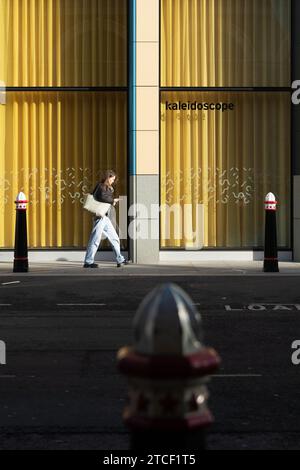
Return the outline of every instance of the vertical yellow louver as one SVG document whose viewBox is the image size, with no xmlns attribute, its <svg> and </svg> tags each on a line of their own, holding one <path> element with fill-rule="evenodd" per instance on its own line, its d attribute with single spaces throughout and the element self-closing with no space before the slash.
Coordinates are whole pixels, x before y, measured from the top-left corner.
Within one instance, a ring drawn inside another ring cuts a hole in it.
<svg viewBox="0 0 300 470">
<path fill-rule="evenodd" d="M 78 94 L 70 92 L 8 92 L 6 105 L 0 107 L 0 247 L 9 247 L 13 245 L 15 216 L 14 199 L 19 190 L 23 190 L 29 199 L 28 218 L 29 243 L 31 247 L 83 247 L 88 240 L 91 218 L 82 208 L 82 196 L 94 186 L 102 170 L 113 167 L 119 175 L 118 193 L 126 194 L 127 167 L 126 158 L 126 93 L 112 92 L 103 94 L 87 92 Z"/>
<path fill-rule="evenodd" d="M 0 37 L 1 43 L 0 66 L 0 80 L 10 87 L 97 86 L 126 86 L 127 82 L 127 31 L 126 27 L 127 21 L 126 0 L 0 0 Z"/>
<path fill-rule="evenodd" d="M 274 192 L 280 201 L 278 215 L 278 238 L 279 246 L 290 248 L 291 151 L 290 124 L 291 99 L 288 91 L 291 81 L 291 0 L 161 0 L 161 87 L 178 88 L 178 90 L 161 92 L 161 203 L 163 207 L 161 215 L 161 247 L 166 248 L 196 249 L 205 248 L 248 248 L 263 246 L 263 198 L 268 191 Z M 234 111 L 192 110 L 166 110 L 166 102 L 180 102 L 214 103 L 231 102 L 235 105 Z M 193 87 L 202 89 L 196 92 Z"/>
<path fill-rule="evenodd" d="M 273 191 L 279 200 L 278 221 L 278 242 L 281 247 L 290 247 L 290 93 L 259 92 L 255 93 L 199 92 L 163 92 L 161 107 L 161 203 L 171 208 L 178 204 L 181 210 L 176 220 L 172 214 L 169 220 L 166 208 L 162 210 L 161 225 L 162 248 L 187 248 L 194 245 L 187 235 L 197 230 L 203 232 L 203 247 L 250 248 L 263 245 L 264 211 L 263 207 L 264 197 L 269 191 Z M 166 110 L 166 103 L 180 103 L 234 103 L 234 110 L 225 112 L 219 111 Z M 184 217 L 184 205 L 191 205 L 193 209 L 190 217 Z M 197 219 L 197 204 L 203 205 L 203 220 Z"/>
<path fill-rule="evenodd" d="M 241 87 L 245 86 L 256 87 L 268 86 L 279 87 L 290 87 L 290 62 L 291 0 L 161 0 L 161 87 Z"/>
<path fill-rule="evenodd" d="M 118 194 L 127 194 L 127 92 L 122 90 L 108 91 L 105 87 L 127 87 L 127 2 L 123 0 L 0 0 L 0 86 L 11 87 L 3 94 L 5 103 L 0 104 L 0 247 L 13 247 L 15 214 L 13 201 L 18 191 L 23 190 L 30 201 L 28 209 L 29 247 L 84 247 L 88 239 L 92 217 L 82 209 L 83 194 L 94 186 L 101 172 L 108 168 L 115 169 L 119 176 Z M 104 87 L 100 90 L 72 90 L 72 87 Z M 36 87 L 48 87 L 46 92 Z M 21 88 L 31 87 L 29 91 Z"/>
</svg>

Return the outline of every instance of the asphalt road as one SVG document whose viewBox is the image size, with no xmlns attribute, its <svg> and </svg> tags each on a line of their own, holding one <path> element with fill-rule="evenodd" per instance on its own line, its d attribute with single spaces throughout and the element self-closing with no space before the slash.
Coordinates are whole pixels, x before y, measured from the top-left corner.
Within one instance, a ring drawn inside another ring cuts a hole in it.
<svg viewBox="0 0 300 470">
<path fill-rule="evenodd" d="M 121 415 L 126 399 L 126 382 L 116 369 L 116 353 L 119 348 L 133 342 L 132 320 L 139 304 L 146 294 L 168 278 L 133 276 L 129 277 L 55 276 L 32 277 L 28 276 L 0 277 L 0 339 L 6 342 L 6 365 L 0 365 L 0 449 L 128 449 L 129 435 L 122 423 Z M 187 291 L 202 314 L 206 344 L 214 347 L 222 358 L 222 367 L 209 384 L 210 396 L 209 405 L 215 417 L 215 423 L 209 432 L 208 443 L 210 449 L 300 449 L 300 367 L 292 364 L 292 342 L 300 338 L 300 276 L 271 276 L 177 277 L 173 280 Z"/>
</svg>

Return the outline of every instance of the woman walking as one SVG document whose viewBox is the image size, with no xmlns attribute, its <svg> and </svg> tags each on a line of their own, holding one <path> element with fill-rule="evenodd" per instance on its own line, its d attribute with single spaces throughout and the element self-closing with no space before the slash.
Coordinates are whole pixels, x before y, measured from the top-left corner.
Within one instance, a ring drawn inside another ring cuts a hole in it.
<svg viewBox="0 0 300 470">
<path fill-rule="evenodd" d="M 101 241 L 101 238 L 103 233 L 109 241 L 113 249 L 117 263 L 117 267 L 128 264 L 124 257 L 121 255 L 120 248 L 120 241 L 118 235 L 107 214 L 103 217 L 94 217 L 94 222 L 87 248 L 83 268 L 96 268 L 99 266 L 94 261 L 95 256 Z M 100 202 L 108 203 L 114 205 L 120 200 L 114 198 L 114 190 L 113 185 L 116 180 L 116 173 L 111 170 L 107 170 L 102 179 L 96 186 L 93 192 L 94 198 Z"/>
</svg>

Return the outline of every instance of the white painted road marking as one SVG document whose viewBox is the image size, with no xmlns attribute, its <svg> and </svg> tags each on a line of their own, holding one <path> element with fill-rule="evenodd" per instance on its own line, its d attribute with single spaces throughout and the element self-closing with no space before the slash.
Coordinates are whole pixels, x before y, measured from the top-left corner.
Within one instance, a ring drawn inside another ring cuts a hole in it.
<svg viewBox="0 0 300 470">
<path fill-rule="evenodd" d="M 106 304 L 104 303 L 58 303 L 57 306 L 106 306 Z"/>
<path fill-rule="evenodd" d="M 246 305 L 245 305 L 239 308 L 231 307 L 231 305 L 226 305 L 224 306 L 226 311 L 241 311 L 245 310 L 256 311 L 270 311 L 284 310 L 291 311 L 295 310 L 300 311 L 300 304 L 280 303 L 254 303 Z"/>
<path fill-rule="evenodd" d="M 261 304 L 253 304 L 245 305 L 241 307 L 237 308 L 230 305 L 225 305 L 219 306 L 209 305 L 209 309 L 216 308 L 214 309 L 219 309 L 220 307 L 224 308 L 227 312 L 250 311 L 300 311 L 300 304 L 289 304 L 287 303 L 283 304 L 267 303 Z M 94 306 L 107 306 L 107 303 L 57 303 L 56 306 L 89 306 L 87 307 Z M 204 303 L 193 303 L 194 306 L 201 306 L 205 309 L 207 309 L 207 305 Z M 5 303 L 0 303 L 0 307 L 9 307 L 13 304 Z M 114 306 L 112 303 L 111 305 L 113 308 Z"/>
<path fill-rule="evenodd" d="M 21 282 L 19 281 L 12 281 L 3 283 L 1 284 L 4 285 L 18 284 Z"/>
<path fill-rule="evenodd" d="M 246 305 L 239 307 L 228 305 L 229 304 L 220 306 L 226 310 L 226 311 L 231 312 L 243 311 L 247 310 L 254 311 L 300 311 L 300 304 L 280 303 L 269 303 L 265 302 L 260 304 L 254 303 Z M 202 303 L 193 303 L 194 306 L 202 306 L 205 310 L 208 304 Z M 219 309 L 219 305 L 209 305 L 209 309 L 214 308 Z"/>
<path fill-rule="evenodd" d="M 217 374 L 210 377 L 215 378 L 228 378 L 226 377 L 232 378 L 236 377 L 241 378 L 260 377 L 262 377 L 262 374 Z"/>
</svg>

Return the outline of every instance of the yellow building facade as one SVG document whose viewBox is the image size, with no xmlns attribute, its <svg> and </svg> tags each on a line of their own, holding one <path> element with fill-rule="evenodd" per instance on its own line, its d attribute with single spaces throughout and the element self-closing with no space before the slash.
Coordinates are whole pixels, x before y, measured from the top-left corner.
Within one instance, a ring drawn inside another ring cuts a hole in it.
<svg viewBox="0 0 300 470">
<path fill-rule="evenodd" d="M 170 259 L 197 259 L 218 252 L 251 257 L 263 249 L 264 225 L 264 196 L 271 190 L 279 200 L 278 221 L 278 245 L 285 257 L 297 253 L 294 232 L 298 220 L 292 209 L 298 205 L 293 199 L 293 188 L 299 188 L 293 157 L 294 141 L 291 96 L 291 83 L 293 79 L 292 14 L 296 7 L 293 0 L 80 0 L 0 0 L 0 40 L 4 46 L 0 55 L 0 79 L 2 83 L 0 111 L 0 249 L 12 249 L 14 241 L 14 198 L 21 189 L 29 197 L 28 220 L 29 248 L 40 250 L 84 250 L 91 226 L 90 216 L 82 211 L 83 194 L 90 190 L 104 169 L 113 168 L 119 175 L 118 192 L 128 198 L 128 206 L 143 204 L 145 211 L 129 209 L 128 224 L 136 235 L 144 223 L 152 226 L 147 237 L 128 237 L 129 256 L 135 261 L 147 263 Z"/>
</svg>

